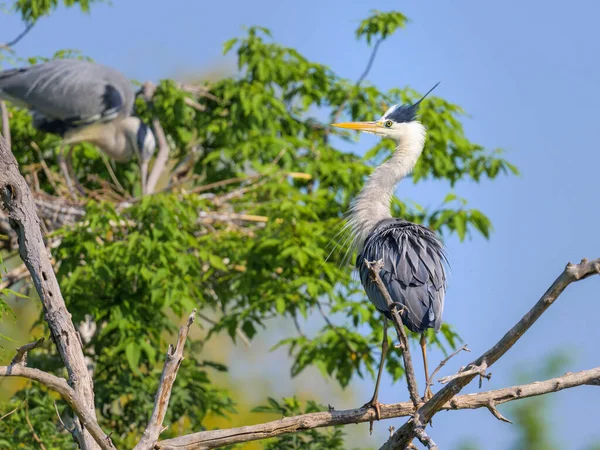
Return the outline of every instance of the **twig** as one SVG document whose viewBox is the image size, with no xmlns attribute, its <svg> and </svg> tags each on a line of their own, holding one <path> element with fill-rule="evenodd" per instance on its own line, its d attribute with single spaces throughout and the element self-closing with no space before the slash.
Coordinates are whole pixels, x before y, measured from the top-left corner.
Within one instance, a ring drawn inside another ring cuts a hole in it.
<svg viewBox="0 0 600 450">
<path fill-rule="evenodd" d="M 69 380 L 77 396 L 85 406 L 87 412 L 95 422 L 95 413 L 93 384 L 87 368 L 79 336 L 71 320 L 71 316 L 66 307 L 40 230 L 40 225 L 31 191 L 19 172 L 17 163 L 2 137 L 0 139 L 0 195 L 11 225 L 18 237 L 20 255 L 31 274 L 34 285 L 44 308 L 44 317 L 51 331 L 53 340 L 67 369 Z M 78 423 L 81 438 L 80 447 L 88 449 L 99 448 L 94 439 L 84 428 L 84 423 Z M 114 448 L 111 442 L 107 448 Z"/>
<path fill-rule="evenodd" d="M 42 338 L 36 341 L 22 346 L 17 348 L 17 352 L 11 361 L 11 365 L 21 365 L 25 366 L 26 364 L 27 352 L 36 348 L 42 345 L 46 338 Z"/>
<path fill-rule="evenodd" d="M 376 57 L 379 47 L 383 40 L 384 39 L 378 39 L 375 43 L 372 51 L 366 66 L 363 72 L 358 79 L 355 85 L 357 89 L 367 76 L 371 69 Z M 347 103 L 350 98 L 350 93 L 346 98 L 338 107 L 335 111 L 332 117 L 331 123 L 337 122 Z M 324 132 L 324 137 L 325 143 L 327 143 L 329 134 L 331 131 L 331 125 L 328 125 Z"/>
<path fill-rule="evenodd" d="M 11 147 L 11 139 L 10 124 L 8 110 L 6 104 L 4 100 L 0 100 L 0 109 L 2 120 L 2 135 L 7 143 L 8 147 Z"/>
<path fill-rule="evenodd" d="M 35 24 L 35 22 L 30 22 L 26 27 L 17 37 L 3 45 L 1 46 L 12 51 L 12 47 L 13 47 L 23 38 L 29 33 Z"/>
<path fill-rule="evenodd" d="M 251 343 L 249 339 L 244 332 L 240 328 L 236 328 L 236 333 L 242 342 L 249 348 L 251 347 Z M 198 311 L 197 315 L 203 320 L 213 325 L 217 325 L 219 323 L 204 314 Z"/>
<path fill-rule="evenodd" d="M 29 409 L 28 402 L 26 402 L 25 407 L 25 418 L 34 440 L 39 444 L 42 450 L 46 450 L 46 448 L 42 441 L 37 434 L 29 417 Z"/>
<path fill-rule="evenodd" d="M 130 196 L 119 181 L 112 167 L 108 158 L 104 152 L 99 152 L 105 166 L 106 167 L 110 177 L 119 193 L 126 198 Z"/>
<path fill-rule="evenodd" d="M 486 406 L 491 413 L 499 420 L 508 423 L 512 424 L 512 422 L 506 418 L 500 413 L 496 407 L 496 403 L 492 400 L 490 400 L 488 404 Z"/>
<path fill-rule="evenodd" d="M 74 429 L 69 429 L 65 424 L 63 421 L 58 409 L 57 403 L 58 402 L 54 401 L 54 407 L 59 421 L 65 430 L 72 434 L 74 431 Z"/>
<path fill-rule="evenodd" d="M 472 351 L 467 347 L 467 344 L 465 344 L 440 362 L 439 364 L 427 381 L 426 386 L 425 392 L 427 392 L 431 386 L 435 377 L 435 376 L 448 361 L 462 351 L 468 352 Z"/>
<path fill-rule="evenodd" d="M 45 161 L 41 150 L 37 143 L 31 140 L 30 144 L 34 149 L 38 155 L 40 163 L 48 181 L 51 185 L 56 193 L 56 194 L 61 195 L 63 191 L 59 190 L 59 189 L 54 180 L 54 174 L 50 170 Z"/>
<path fill-rule="evenodd" d="M 485 376 L 485 372 L 487 368 L 487 365 L 484 361 L 481 365 L 477 366 L 468 366 L 464 369 L 455 374 L 450 376 L 444 377 L 438 380 L 440 383 L 445 384 L 455 379 L 475 375 Z"/>
<path fill-rule="evenodd" d="M 190 107 L 200 112 L 204 112 L 206 110 L 206 106 L 203 105 L 197 102 L 193 99 L 189 97 L 185 97 L 184 100 L 185 104 Z"/>
<path fill-rule="evenodd" d="M 400 315 L 397 309 L 398 304 L 393 301 L 391 297 L 379 275 L 383 265 L 383 261 L 370 262 L 365 259 L 365 264 L 369 270 L 370 277 L 386 300 L 391 313 L 394 325 L 398 335 L 403 358 L 408 390 L 412 402 L 415 407 L 422 402 L 418 393 L 418 389 L 410 352 L 409 348 L 407 335 Z"/>
<path fill-rule="evenodd" d="M 299 336 L 305 338 L 306 336 L 304 332 L 303 332 L 298 320 L 297 314 L 293 313 L 292 316 L 295 327 Z"/>
<path fill-rule="evenodd" d="M 479 368 L 479 371 L 474 371 L 467 376 L 462 376 L 451 381 L 435 395 L 415 413 L 422 423 L 428 423 L 435 414 L 473 379 L 476 375 L 481 373 L 480 367 L 487 368 L 503 356 L 557 299 L 567 286 L 576 281 L 584 279 L 592 275 L 600 274 L 600 258 L 592 261 L 583 258 L 581 263 L 576 265 L 568 263 L 561 274 L 527 314 L 500 339 L 495 345 L 467 367 Z M 382 446 L 380 450 L 404 449 L 415 438 L 414 423 L 407 422 Z"/>
<path fill-rule="evenodd" d="M 334 410 L 300 415 L 249 426 L 228 429 L 204 431 L 158 442 L 156 448 L 161 450 L 210 449 L 268 438 L 315 428 L 368 422 L 376 419 L 376 412 L 372 409 L 358 409 L 350 410 Z M 594 369 L 573 373 L 568 373 L 560 377 L 537 382 L 474 394 L 460 395 L 443 405 L 443 410 L 457 410 L 486 408 L 491 400 L 495 405 L 554 392 L 585 385 L 600 385 L 600 367 Z M 411 401 L 393 404 L 381 404 L 381 419 L 413 416 L 415 410 Z"/>
<path fill-rule="evenodd" d="M 154 448 L 158 440 L 160 433 L 165 430 L 162 425 L 168 406 L 172 388 L 176 378 L 177 372 L 183 359 L 183 353 L 185 344 L 190 328 L 193 323 L 195 318 L 196 310 L 194 309 L 187 321 L 186 325 L 180 327 L 177 343 L 175 349 L 171 344 L 166 354 L 166 359 L 158 389 L 156 394 L 154 410 L 150 421 L 139 442 L 134 448 L 134 450 L 150 450 Z"/>
<path fill-rule="evenodd" d="M 23 405 L 27 400 L 28 399 L 25 399 L 15 408 L 7 413 L 0 417 L 0 422 L 11 415 L 18 411 Z"/>
</svg>

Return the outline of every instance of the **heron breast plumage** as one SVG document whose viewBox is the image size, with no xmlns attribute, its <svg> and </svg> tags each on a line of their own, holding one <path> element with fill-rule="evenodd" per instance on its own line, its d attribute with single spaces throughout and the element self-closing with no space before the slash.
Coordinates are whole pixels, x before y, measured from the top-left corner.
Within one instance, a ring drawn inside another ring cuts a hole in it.
<svg viewBox="0 0 600 450">
<path fill-rule="evenodd" d="M 390 310 L 384 297 L 370 277 L 365 260 L 370 262 L 382 260 L 383 266 L 379 274 L 393 301 L 400 303 L 404 307 L 402 315 L 404 324 L 413 332 L 422 332 L 429 328 L 434 328 L 437 332 L 441 327 L 446 285 L 446 272 L 447 258 L 442 244 L 433 232 L 426 227 L 400 219 L 386 219 L 379 222 L 367 237 L 357 258 L 356 265 L 368 297 L 378 310 L 391 319 Z"/>
</svg>

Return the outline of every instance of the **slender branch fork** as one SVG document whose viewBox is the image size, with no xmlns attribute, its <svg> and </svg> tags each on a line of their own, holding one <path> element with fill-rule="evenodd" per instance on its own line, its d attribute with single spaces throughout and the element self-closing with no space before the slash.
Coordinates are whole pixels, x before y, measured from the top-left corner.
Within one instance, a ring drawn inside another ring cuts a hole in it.
<svg viewBox="0 0 600 450">
<path fill-rule="evenodd" d="M 18 170 L 18 165 L 4 139 L 0 137 L 0 197 L 11 226 L 18 236 L 20 255 L 28 270 L 41 300 L 53 340 L 67 369 L 69 380 L 26 366 L 26 353 L 43 344 L 41 340 L 20 347 L 10 365 L 0 367 L 0 376 L 26 378 L 40 383 L 60 394 L 78 417 L 72 433 L 82 449 L 116 450 L 114 445 L 98 424 L 95 413 L 93 384 L 85 363 L 82 343 L 64 303 L 42 236 L 34 202 L 30 189 Z M 380 279 L 378 262 L 369 263 L 372 278 L 385 295 L 390 305 L 399 337 L 408 381 L 410 402 L 380 406 L 381 418 L 411 417 L 381 448 L 387 450 L 408 448 L 416 437 L 429 449 L 438 448 L 433 439 L 426 434 L 425 426 L 438 411 L 443 410 L 486 408 L 499 420 L 507 421 L 496 408 L 498 404 L 584 385 L 600 385 L 600 367 L 540 382 L 474 394 L 457 395 L 473 378 L 485 375 L 488 368 L 504 355 L 556 300 L 569 284 L 600 273 L 600 259 L 590 261 L 583 259 L 580 264 L 568 264 L 562 273 L 529 312 L 491 348 L 457 374 L 441 379 L 445 386 L 427 402 L 423 403 L 419 397 L 406 336 L 399 312 Z M 332 411 L 295 416 L 262 424 L 238 428 L 200 432 L 158 442 L 174 382 L 183 357 L 184 345 L 195 316 L 194 311 L 180 330 L 175 348 L 169 347 L 155 402 L 154 410 L 147 428 L 135 450 L 166 449 L 208 449 L 321 427 L 373 421 L 376 415 L 375 410 L 362 408 L 348 411 Z"/>
<path fill-rule="evenodd" d="M 491 348 L 457 374 L 440 381 L 448 383 L 426 403 L 417 410 L 412 419 L 407 422 L 390 437 L 390 438 L 379 450 L 386 450 L 405 449 L 419 433 L 421 424 L 427 424 L 435 414 L 477 376 L 485 376 L 486 370 L 494 363 L 504 355 L 556 300 L 565 289 L 572 283 L 600 273 L 600 258 L 592 261 L 584 259 L 578 264 L 568 263 L 563 271 L 546 292 L 522 319 L 514 326 Z M 486 406 L 498 419 L 506 421 L 495 408 L 495 402 L 491 400 Z"/>
</svg>

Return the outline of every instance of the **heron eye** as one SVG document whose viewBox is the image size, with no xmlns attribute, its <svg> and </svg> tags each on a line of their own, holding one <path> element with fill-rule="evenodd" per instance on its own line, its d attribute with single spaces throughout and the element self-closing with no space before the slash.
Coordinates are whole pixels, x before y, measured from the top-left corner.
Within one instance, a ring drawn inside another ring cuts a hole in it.
<svg viewBox="0 0 600 450">
<path fill-rule="evenodd" d="M 391 128 L 393 124 L 394 123 L 390 120 L 388 120 L 384 122 L 384 126 L 387 128 Z"/>
</svg>

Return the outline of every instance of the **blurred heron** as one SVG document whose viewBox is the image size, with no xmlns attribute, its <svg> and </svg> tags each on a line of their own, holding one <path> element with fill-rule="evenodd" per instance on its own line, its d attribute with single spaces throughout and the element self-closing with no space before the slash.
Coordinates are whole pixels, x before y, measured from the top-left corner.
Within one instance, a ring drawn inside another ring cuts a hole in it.
<svg viewBox="0 0 600 450">
<path fill-rule="evenodd" d="M 60 59 L 24 68 L 12 69 L 0 72 L 0 97 L 32 112 L 34 128 L 63 137 L 64 144 L 72 144 L 85 141 L 95 144 L 112 160 L 122 163 L 137 157 L 140 166 L 143 187 L 146 183 L 148 163 L 156 147 L 155 138 L 150 128 L 137 117 L 132 116 L 135 98 L 135 93 L 129 80 L 117 70 L 100 64 L 74 59 Z"/>
<path fill-rule="evenodd" d="M 346 225 L 352 241 L 351 248 L 358 252 L 356 263 L 361 281 L 369 299 L 384 316 L 384 332 L 381 359 L 373 398 L 364 406 L 374 406 L 379 416 L 378 390 L 387 349 L 387 319 L 392 319 L 389 305 L 369 275 L 369 269 L 365 263 L 382 260 L 383 266 L 379 274 L 393 301 L 398 304 L 404 325 L 410 330 L 421 334 L 421 345 L 426 381 L 429 377 L 426 354 L 426 330 L 431 327 L 437 332 L 441 327 L 446 285 L 445 266 L 447 262 L 442 244 L 433 232 L 424 226 L 391 216 L 390 205 L 396 185 L 412 171 L 424 148 L 426 129 L 416 118 L 420 103 L 435 88 L 437 84 L 418 101 L 411 105 L 395 105 L 389 108 L 381 118 L 373 122 L 350 122 L 333 124 L 337 127 L 356 130 L 394 139 L 397 143 L 397 147 L 389 159 L 374 170 L 360 193 L 352 203 Z M 425 394 L 426 399 L 432 395 L 429 389 Z"/>
</svg>

